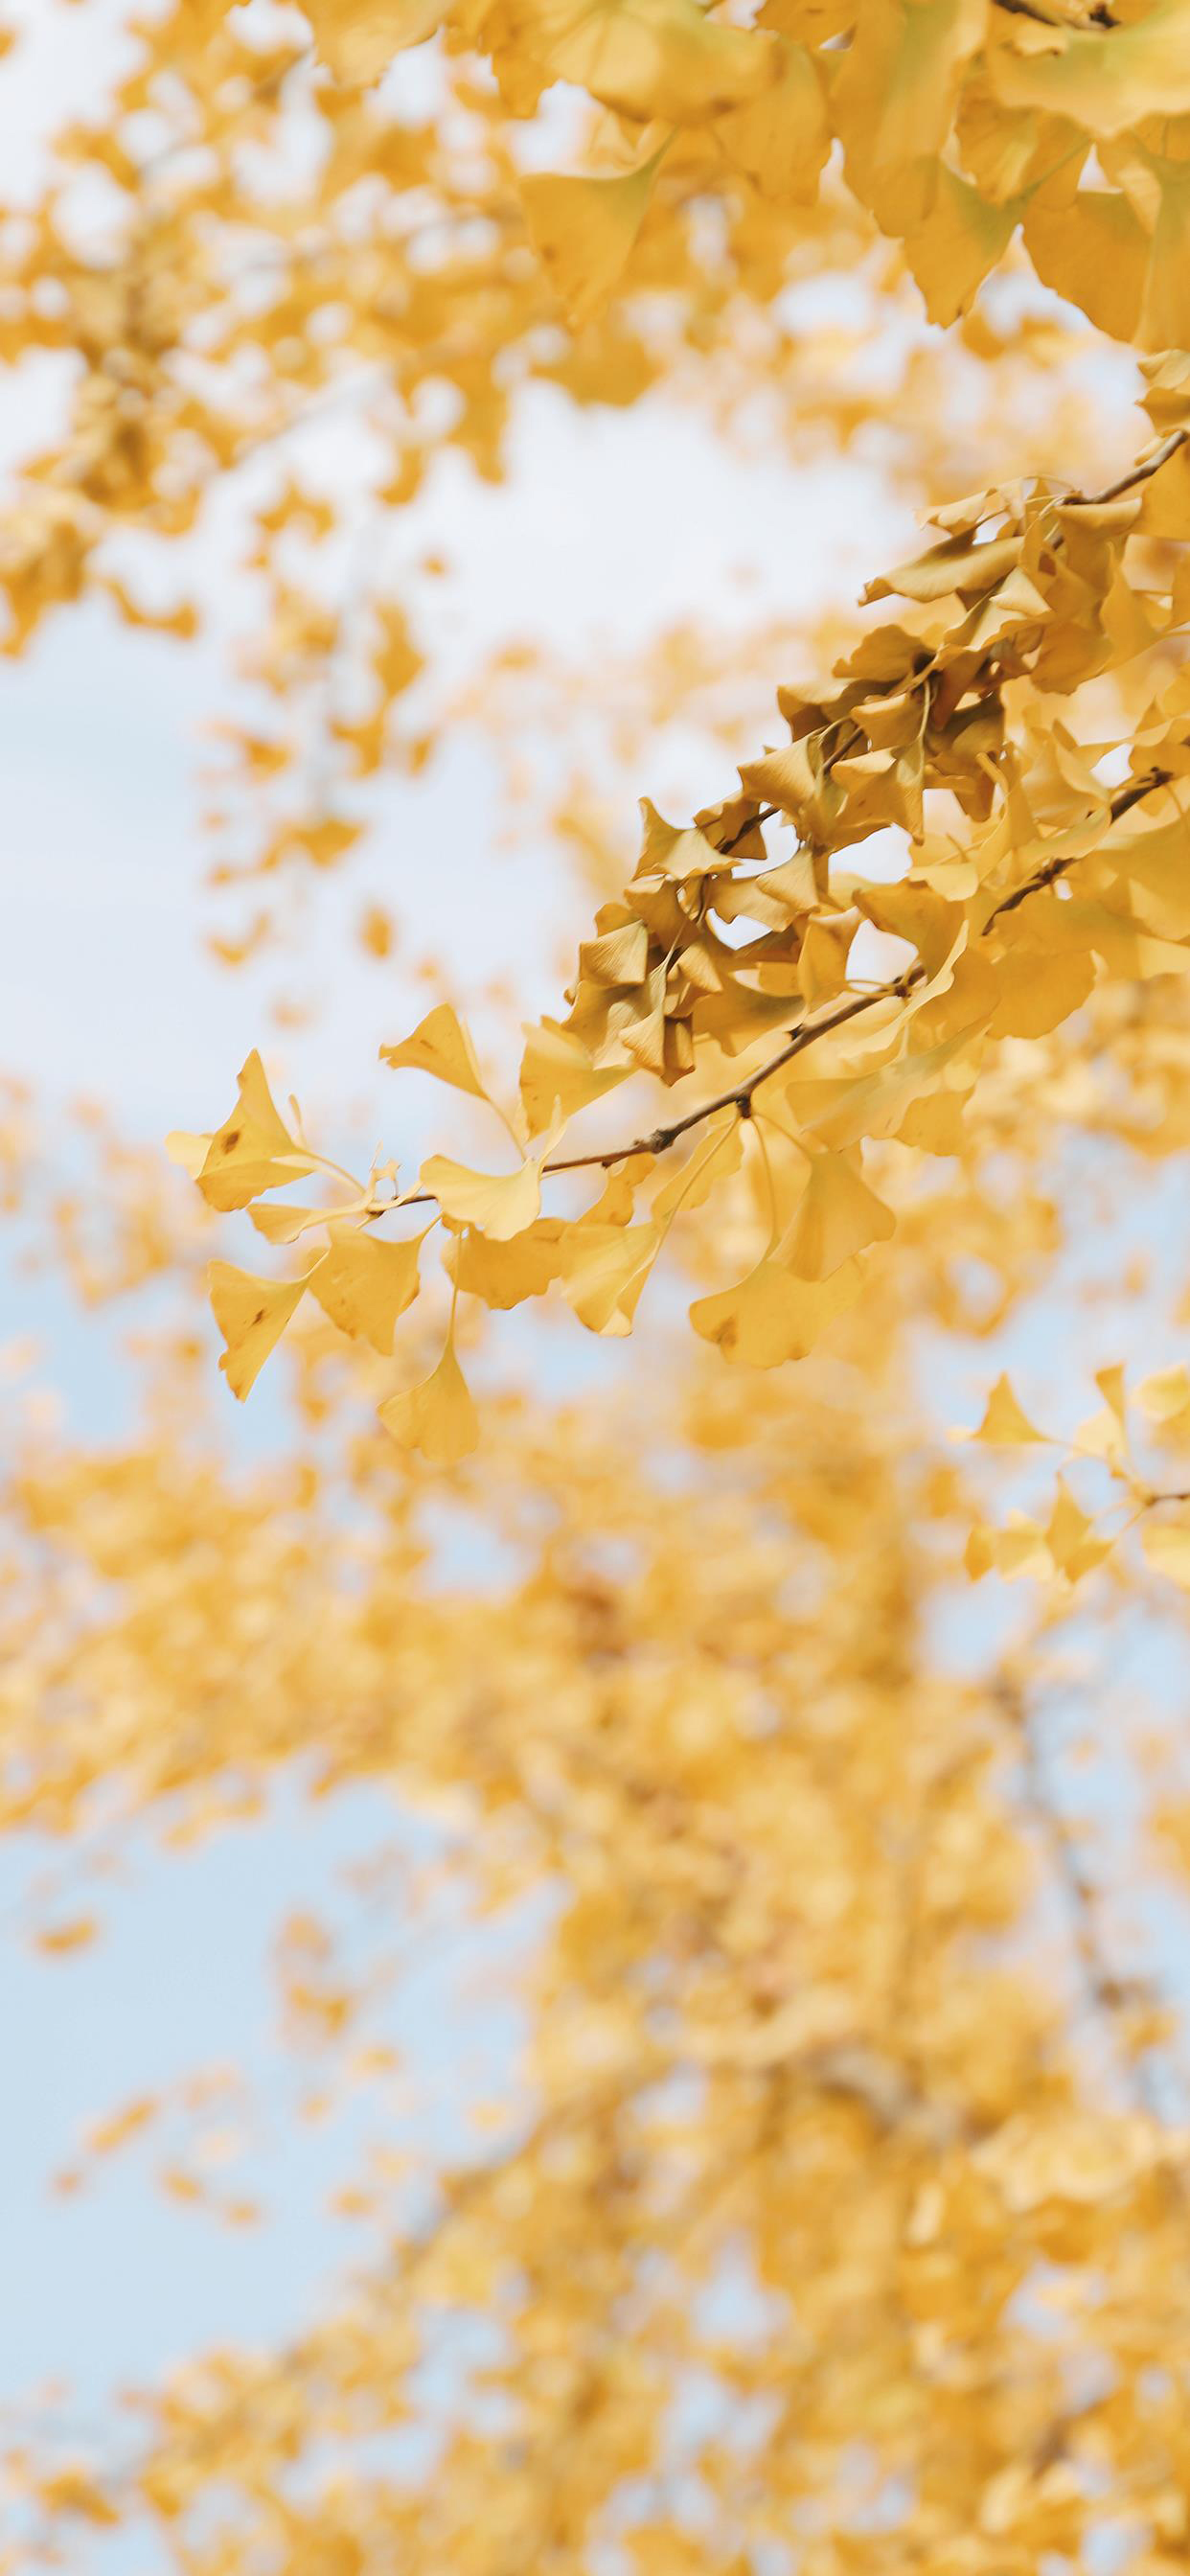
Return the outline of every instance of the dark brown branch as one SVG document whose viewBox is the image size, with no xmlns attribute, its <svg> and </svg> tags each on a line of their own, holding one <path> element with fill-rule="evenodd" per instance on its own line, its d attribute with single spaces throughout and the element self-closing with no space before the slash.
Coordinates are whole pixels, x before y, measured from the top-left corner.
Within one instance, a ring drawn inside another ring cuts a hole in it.
<svg viewBox="0 0 1190 2576">
<path fill-rule="evenodd" d="M 1088 10 L 1085 18 L 1071 18 L 1059 10 L 1036 5 L 1036 0 L 995 0 L 995 4 L 1008 14 L 1021 15 L 1050 28 L 1085 33 L 1110 30 L 1118 23 L 1104 0 Z"/>
</svg>

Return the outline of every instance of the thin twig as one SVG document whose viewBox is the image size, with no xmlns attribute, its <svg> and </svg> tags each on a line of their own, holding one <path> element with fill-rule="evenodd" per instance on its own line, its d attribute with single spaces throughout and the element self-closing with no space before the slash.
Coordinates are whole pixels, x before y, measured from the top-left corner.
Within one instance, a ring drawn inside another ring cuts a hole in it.
<svg viewBox="0 0 1190 2576">
<path fill-rule="evenodd" d="M 609 1169 L 638 1155 L 660 1156 L 694 1128 L 723 1110 L 734 1108 L 740 1117 L 749 1117 L 756 1091 L 816 1041 L 884 1002 L 903 998 L 926 978 L 926 968 L 920 963 L 899 976 L 850 998 L 816 1020 L 799 1022 L 780 1051 L 739 1083 L 702 1102 L 681 1117 L 619 1145 L 546 1162 L 542 1169 L 542 1178 L 589 1168 Z M 1085 853 L 1075 853 L 1061 860 L 1048 862 L 996 907 L 984 925 L 983 937 L 1001 915 L 1016 909 L 1030 896 L 1050 885 Z M 1156 769 L 1120 792 L 1111 802 L 1110 813 L 1113 822 L 1170 779 L 1170 773 Z M 402 1207 L 437 1203 L 433 1192 L 421 1192 L 401 1200 Z"/>
<path fill-rule="evenodd" d="M 1077 852 L 1049 862 L 1001 901 L 988 916 L 982 935 L 986 935 L 996 921 L 1019 907 L 1028 897 L 1058 880 L 1087 853 Z M 1110 818 L 1114 823 L 1157 788 L 1171 783 L 1172 772 L 1154 769 L 1122 791 L 1111 801 Z"/>
<path fill-rule="evenodd" d="M 1099 492 L 1088 495 L 1074 495 L 1062 506 L 1097 506 L 1113 500 L 1154 476 L 1186 442 L 1190 432 L 1184 425 L 1172 431 L 1150 455 Z M 1008 0 L 997 0 L 997 5 L 1006 6 Z"/>
<path fill-rule="evenodd" d="M 740 1117 L 750 1117 L 755 1092 L 814 1042 L 885 1001 L 904 997 L 926 978 L 926 968 L 922 964 L 845 1002 L 816 1020 L 798 1022 L 781 1050 L 755 1072 L 676 1119 L 617 1146 L 548 1161 L 542 1166 L 542 1178 L 584 1169 L 610 1169 L 641 1154 L 659 1157 L 699 1124 L 723 1110 L 734 1108 Z M 1190 439 L 1190 428 L 1175 429 L 1150 456 L 1095 494 L 1074 494 L 1063 506 L 1092 506 L 1107 502 L 1152 477 Z M 1047 862 L 993 908 L 980 933 L 985 938 L 995 922 L 1062 877 L 1086 852 L 1078 852 Z M 1171 772 L 1156 767 L 1112 797 L 1108 813 L 1113 824 L 1155 790 L 1171 782 Z M 761 806 L 721 848 L 725 858 L 757 824 L 773 819 L 779 808 Z M 402 1207 L 436 1203 L 434 1192 L 420 1192 L 402 1200 Z M 998 4 L 1024 9 L 1024 0 L 998 0 Z"/>
<path fill-rule="evenodd" d="M 1061 11 L 1036 5 L 1036 0 L 995 0 L 995 4 L 1007 13 L 1026 17 L 1049 28 L 1078 33 L 1108 31 L 1119 23 L 1103 0 L 1089 10 L 1085 18 L 1071 18 Z"/>
</svg>

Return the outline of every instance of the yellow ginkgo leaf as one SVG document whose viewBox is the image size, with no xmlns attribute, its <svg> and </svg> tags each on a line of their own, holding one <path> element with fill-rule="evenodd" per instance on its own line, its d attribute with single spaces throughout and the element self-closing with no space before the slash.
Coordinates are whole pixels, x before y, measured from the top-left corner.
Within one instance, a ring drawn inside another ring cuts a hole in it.
<svg viewBox="0 0 1190 2576">
<path fill-rule="evenodd" d="M 1021 1445 L 1043 1441 L 1045 1435 L 1035 1429 L 1019 1404 L 1006 1374 L 1001 1374 L 991 1389 L 983 1419 L 970 1438 L 992 1445 Z"/>
<path fill-rule="evenodd" d="M 948 328 L 970 304 L 980 285 L 999 261 L 1021 217 L 1024 200 L 995 205 L 942 160 L 935 165 L 935 187 L 928 205 L 903 234 L 906 261 L 923 297 L 929 321 Z M 920 14 L 915 5 L 908 14 Z"/>
<path fill-rule="evenodd" d="M 777 201 L 813 205 L 831 139 L 822 90 L 813 57 L 806 47 L 779 36 L 779 76 L 752 101 L 717 118 L 715 139 L 733 165 L 745 171 L 763 196 Z"/>
<path fill-rule="evenodd" d="M 1112 1541 L 1098 1536 L 1092 1519 L 1078 1503 L 1063 1479 L 1058 1478 L 1056 1501 L 1044 1535 L 1054 1568 L 1072 1584 L 1099 1565 L 1111 1551 Z"/>
<path fill-rule="evenodd" d="M 426 1015 L 406 1040 L 380 1049 L 381 1060 L 395 1069 L 406 1068 L 423 1072 L 451 1086 L 482 1099 L 487 1097 L 470 1038 L 451 1005 L 442 1003 Z"/>
<path fill-rule="evenodd" d="M 991 1013 L 982 1009 L 972 1022 L 930 1048 L 900 1055 L 876 1072 L 845 1081 L 824 1083 L 825 1106 L 814 1105 L 802 1123 L 816 1139 L 842 1149 L 867 1136 L 884 1138 L 899 1132 L 915 1104 L 938 1086 L 940 1077 L 970 1052 Z M 796 1078 L 789 1086 L 791 1097 L 797 1098 L 801 1087 Z M 953 1151 L 953 1145 L 945 1144 L 933 1150 Z"/>
<path fill-rule="evenodd" d="M 338 81 L 351 85 L 377 82 L 398 53 L 426 41 L 437 31 L 445 14 L 445 0 L 303 0 L 304 11 L 314 32 L 318 54 Z"/>
<path fill-rule="evenodd" d="M 889 1208 L 867 1185 L 844 1154 L 825 1153 L 814 1157 L 808 1182 L 779 1257 L 800 1280 L 821 1281 L 834 1274 L 850 1257 L 875 1241 L 887 1239 L 895 1230 L 895 1219 Z"/>
<path fill-rule="evenodd" d="M 618 113 L 639 122 L 698 123 L 759 94 L 778 74 L 779 60 L 773 38 L 716 21 L 692 0 L 506 0 L 506 14 L 523 51 L 554 78 L 570 82 Z"/>
<path fill-rule="evenodd" d="M 784 1265 L 767 1255 L 748 1276 L 735 1286 L 694 1302 L 689 1311 L 693 1328 L 732 1361 L 764 1369 L 806 1356 L 832 1320 L 854 1302 L 862 1281 L 856 1262 L 837 1270 L 829 1281 L 812 1283 L 793 1277 Z"/>
<path fill-rule="evenodd" d="M 723 853 L 695 826 L 673 826 L 662 817 L 646 796 L 640 800 L 643 836 L 636 877 L 660 875 L 682 882 L 724 870 Z"/>
<path fill-rule="evenodd" d="M 491 1309 L 506 1310 L 546 1292 L 563 1267 L 564 1221 L 544 1217 L 504 1244 L 471 1230 L 450 1240 L 444 1258 L 447 1272 L 462 1293 L 476 1296 Z"/>
<path fill-rule="evenodd" d="M 309 1154 L 293 1139 L 276 1109 L 259 1054 L 253 1050 L 240 1072 L 237 1103 L 220 1129 L 205 1139 L 176 1134 L 167 1140 L 167 1151 L 193 1173 L 208 1204 L 222 1212 L 243 1208 L 261 1193 L 281 1186 L 315 1167 Z M 195 1172 L 195 1149 L 201 1141 L 206 1150 Z"/>
<path fill-rule="evenodd" d="M 475 1227 L 495 1242 L 507 1242 L 530 1226 L 539 1214 L 542 1158 L 524 1163 L 518 1171 L 504 1175 L 490 1175 L 470 1169 L 444 1156 L 433 1156 L 422 1166 L 420 1177 L 422 1187 L 436 1198 L 444 1218 Z"/>
<path fill-rule="evenodd" d="M 528 1028 L 518 1083 L 529 1136 L 540 1136 L 628 1078 L 629 1068 L 621 1066 L 596 1067 L 585 1045 L 575 1033 L 548 1019 Z"/>
<path fill-rule="evenodd" d="M 798 960 L 798 984 L 808 1010 L 814 1010 L 836 998 L 842 990 L 846 978 L 847 958 L 856 927 L 854 913 L 849 919 L 813 918 L 807 924 Z"/>
<path fill-rule="evenodd" d="M 744 1125 L 734 1110 L 729 1108 L 707 1123 L 707 1145 L 696 1148 L 687 1163 L 671 1173 L 655 1194 L 652 1203 L 652 1216 L 662 1225 L 680 1210 L 692 1211 L 705 1204 L 713 1189 L 726 1177 L 738 1170 L 743 1156 Z"/>
<path fill-rule="evenodd" d="M 451 1466 L 477 1446 L 479 1427 L 475 1407 L 455 1354 L 453 1339 L 448 1340 L 439 1363 L 428 1378 L 410 1390 L 394 1394 L 379 1407 L 380 1419 L 400 1446 L 418 1450 L 431 1464 Z"/>
<path fill-rule="evenodd" d="M 1042 47 L 1017 43 L 1015 29 L 989 55 L 989 71 L 994 92 L 1007 107 L 1040 109 L 1051 116 L 1068 119 L 1098 138 L 1110 138 L 1147 117 L 1171 118 L 1190 109 L 1190 11 L 1185 0 L 1159 0 L 1140 20 L 1106 29 L 1067 29 Z"/>
<path fill-rule="evenodd" d="M 1180 1363 L 1152 1374 L 1142 1381 L 1137 1390 L 1139 1403 L 1150 1419 L 1159 1423 L 1168 1423 L 1176 1420 L 1190 1409 L 1190 1372 L 1184 1364 Z"/>
<path fill-rule="evenodd" d="M 295 1281 L 276 1282 L 257 1277 L 219 1260 L 209 1264 L 208 1277 L 211 1305 L 226 1346 L 219 1363 L 235 1396 L 243 1401 L 300 1302 L 308 1283 L 308 1273 Z"/>
<path fill-rule="evenodd" d="M 270 1244 L 286 1245 L 298 1239 L 302 1233 L 328 1222 L 328 1210 L 275 1201 L 269 1204 L 253 1205 L 249 1211 L 250 1220 L 255 1230 Z"/>
<path fill-rule="evenodd" d="M 617 1338 L 629 1334 L 637 1303 L 663 1240 L 659 1228 L 653 1224 L 623 1225 L 578 1223 L 563 1242 L 563 1292 L 576 1315 L 592 1332 Z"/>
<path fill-rule="evenodd" d="M 521 180 L 520 189 L 531 239 L 553 285 L 572 322 L 581 325 L 602 305 L 623 271 L 642 224 L 665 145 L 637 169 L 619 176 L 597 177 L 533 174 Z"/>
<path fill-rule="evenodd" d="M 310 1274 L 310 1288 L 332 1323 L 347 1334 L 364 1338 L 383 1356 L 391 1355 L 395 1323 L 416 1297 L 419 1283 L 418 1260 L 424 1234 L 406 1241 L 386 1241 L 369 1232 L 345 1230 L 335 1236 L 325 1256 Z"/>
<path fill-rule="evenodd" d="M 1095 983 L 1095 969 L 1090 953 L 1072 950 L 1064 954 L 1037 953 L 1023 946 L 1011 948 L 1000 973 L 1000 996 L 990 1024 L 991 1036 L 1038 1037 L 1049 1033 L 1086 1002 Z"/>
<path fill-rule="evenodd" d="M 1190 1591 L 1190 1523 L 1184 1520 L 1149 1520 L 1143 1526 L 1141 1536 L 1145 1555 L 1156 1570 L 1171 1579 L 1185 1589 Z"/>
</svg>

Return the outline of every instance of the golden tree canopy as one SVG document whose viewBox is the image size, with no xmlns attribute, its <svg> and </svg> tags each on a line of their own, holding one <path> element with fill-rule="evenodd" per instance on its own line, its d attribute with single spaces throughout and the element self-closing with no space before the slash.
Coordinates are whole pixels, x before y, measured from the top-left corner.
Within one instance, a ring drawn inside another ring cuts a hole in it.
<svg viewBox="0 0 1190 2576">
<path fill-rule="evenodd" d="M 4 361 L 48 395 L 9 482 L 0 559 L 10 657 L 79 602 L 228 666 L 204 798 L 219 961 L 231 976 L 302 942 L 306 888 L 357 869 L 373 826 L 431 775 L 486 780 L 465 881 L 411 828 L 357 946 L 400 999 L 367 1097 L 371 1160 L 341 1142 L 342 1100 L 298 1107 L 304 1029 L 276 1014 L 203 1131 L 148 1145 L 11 1094 L 0 1135 L 13 1238 L 108 1328 L 128 1313 L 140 1414 L 100 1441 L 18 1402 L 6 1484 L 0 1627 L 0 1813 L 11 1851 L 51 1834 L 79 1866 L 31 1931 L 57 1977 L 100 1936 L 103 1853 L 148 1825 L 168 1851 L 265 1815 L 277 1782 L 301 1782 L 315 1816 L 354 1787 L 418 1835 L 374 1867 L 357 1945 L 307 1913 L 282 1924 L 275 1961 L 286 2042 L 310 2070 L 309 2115 L 366 2092 L 387 2140 L 341 2194 L 363 2230 L 358 2268 L 285 2341 L 207 2351 L 83 2438 L 50 2409 L 5 2442 L 13 2528 L 0 2567 L 159 2564 L 200 2576 L 900 2576 L 1173 2571 L 1185 2557 L 1189 2222 L 1184 1957 L 1190 1806 L 1180 1695 L 1190 1574 L 1190 1386 L 1180 1156 L 1190 1138 L 1190 577 L 1190 0 L 762 0 L 457 0 L 183 1 L 116 19 L 87 116 L 46 132 L 0 233 Z M 726 455 L 837 469 L 891 539 L 864 590 L 731 625 L 715 590 L 684 624 L 629 600 L 640 649 L 556 652 L 517 627 L 462 667 L 449 628 L 470 567 L 424 545 L 422 508 L 458 472 L 513 492 L 540 403 L 561 419 L 698 420 Z M 504 2096 L 483 2104 L 458 2065 L 450 2137 L 418 2120 L 418 2054 L 385 2036 L 392 1929 L 433 1942 L 449 1917 L 519 2017 Z M 254 2225 L 259 2207 L 195 2137 L 159 2146 L 177 2107 L 145 2089 L 103 2109 L 61 2187 L 98 2188 L 109 2157 L 144 2157 L 193 2223 Z M 468 990 L 455 953 L 472 903 L 518 947 L 523 887 L 499 876 L 501 838 L 544 852 L 540 912 L 561 884 L 573 934 L 556 979 Z M 267 1366 L 281 1425 L 237 1458 L 226 1427 Z M 437 953 L 402 974 L 403 911 L 430 889 Z M 317 435 L 347 421 L 356 444 L 327 469 Z M 30 25 L 0 69 L 19 85 Z"/>
</svg>

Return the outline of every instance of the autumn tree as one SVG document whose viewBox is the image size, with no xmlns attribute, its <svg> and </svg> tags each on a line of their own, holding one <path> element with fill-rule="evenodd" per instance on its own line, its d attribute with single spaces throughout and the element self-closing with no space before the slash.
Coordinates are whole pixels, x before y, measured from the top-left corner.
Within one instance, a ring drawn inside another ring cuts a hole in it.
<svg viewBox="0 0 1190 2576">
<path fill-rule="evenodd" d="M 19 372 L 57 354 L 61 414 L 13 475 L 2 568 L 12 655 L 82 599 L 172 640 L 235 645 L 206 794 L 216 948 L 228 970 L 286 955 L 309 883 L 362 864 L 371 824 L 469 745 L 507 837 L 545 850 L 578 932 L 554 989 L 464 990 L 446 872 L 424 1009 L 395 1022 L 368 1104 L 383 1145 L 347 1160 L 342 1104 L 286 1101 L 274 1026 L 207 1132 L 127 1143 L 90 1112 L 70 1144 L 38 1141 L 15 1094 L 8 1147 L 13 1220 L 90 1306 L 138 1315 L 142 1418 L 103 1446 L 23 1417 L 6 1497 L 3 1824 L 88 1852 L 91 1833 L 225 1831 L 281 1775 L 325 1799 L 363 1780 L 427 1836 L 380 1908 L 429 1927 L 454 1904 L 477 1949 L 532 1921 L 505 1979 L 524 2016 L 515 2080 L 458 2153 L 402 2125 L 402 2070 L 369 2040 L 376 1974 L 314 1922 L 289 1924 L 278 1950 L 284 2010 L 325 2091 L 379 2082 L 393 2151 L 353 2186 L 370 2248 L 334 2302 L 277 2349 L 204 2354 L 88 2445 L 51 2420 L 10 2447 L 14 2567 L 143 2545 L 191 2576 L 518 2576 L 533 2568 L 645 2576 L 1178 2567 L 1186 2556 L 1187 2237 L 1184 1944 L 1190 1813 L 1179 1700 L 1190 1556 L 1184 1223 L 1174 1161 L 1185 1143 L 1190 462 L 1190 6 L 965 0 L 767 0 L 752 20 L 677 0 L 319 0 L 305 12 L 180 0 L 128 26 L 95 114 L 46 137 L 44 183 L 5 223 L 4 355 Z M 395 589 L 386 554 L 453 466 L 515 486 L 519 426 L 545 393 L 568 418 L 687 405 L 732 452 L 843 460 L 927 535 L 875 558 L 859 613 L 841 592 L 725 645 L 720 605 L 598 667 L 508 641 L 460 674 L 430 601 L 469 576 L 432 553 Z M 266 1364 L 285 1379 L 285 1427 L 264 1463 L 229 1459 L 220 1428 Z M 412 837 L 358 941 L 395 980 L 410 899 L 435 861 Z M 225 634 L 201 553 L 229 525 L 256 630 Z M 157 2103 L 109 2105 L 69 2185 L 153 2132 Z M 90 1901 L 34 1928 L 65 1974 L 96 1931 Z M 442 1566 L 444 1528 L 499 1542 L 494 1576 Z M 318 464 L 319 424 L 350 420 L 351 470 Z M 172 2168 L 210 2224 L 253 2212 Z M 283 1029 L 284 1072 L 301 1084 L 301 1026 Z"/>
</svg>

